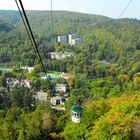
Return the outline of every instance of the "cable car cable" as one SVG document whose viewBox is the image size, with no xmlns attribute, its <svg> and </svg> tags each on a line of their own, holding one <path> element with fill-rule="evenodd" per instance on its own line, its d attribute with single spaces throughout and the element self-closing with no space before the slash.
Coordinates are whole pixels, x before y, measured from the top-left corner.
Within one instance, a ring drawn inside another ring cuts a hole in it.
<svg viewBox="0 0 140 140">
<path fill-rule="evenodd" d="M 133 0 L 130 0 L 122 12 L 118 18 L 119 20 L 121 18 L 129 6 Z"/>
<path fill-rule="evenodd" d="M 27 26 L 25 20 L 21 11 L 21 10 L 17 1 L 17 0 L 14 1 L 15 1 L 18 8 L 18 11 L 19 11 L 21 17 L 27 33 L 29 37 L 31 44 L 34 46 L 31 40 L 33 39 L 31 37 Z M 33 47 L 34 48 L 34 47 Z M 35 49 L 34 50 L 35 50 Z"/>
<path fill-rule="evenodd" d="M 30 36 L 29 39 L 31 37 L 32 38 L 31 41 L 37 54 L 39 61 L 41 64 L 42 68 L 46 75 L 46 70 L 44 66 L 43 61 L 40 54 L 38 49 L 37 46 L 33 33 L 30 25 L 25 11 L 24 8 L 23 3 L 22 5 L 22 0 L 19 0 L 20 5 L 23 12 L 23 14 L 25 18 L 25 20 L 27 24 L 28 29 L 29 29 Z"/>
<path fill-rule="evenodd" d="M 54 48 L 54 27 L 53 14 L 53 5 L 52 0 L 50 0 L 51 13 L 51 20 L 52 32 L 53 45 Z"/>
</svg>

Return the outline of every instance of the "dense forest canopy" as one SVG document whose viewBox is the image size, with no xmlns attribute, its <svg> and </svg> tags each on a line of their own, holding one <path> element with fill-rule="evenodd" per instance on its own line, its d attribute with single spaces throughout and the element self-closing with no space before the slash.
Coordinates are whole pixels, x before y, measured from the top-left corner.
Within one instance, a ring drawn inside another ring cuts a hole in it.
<svg viewBox="0 0 140 140">
<path fill-rule="evenodd" d="M 113 19 L 103 16 L 63 11 L 53 11 L 54 31 L 52 35 L 51 20 L 51 15 L 50 11 L 27 11 L 27 13 L 39 51 L 43 60 L 47 72 L 54 71 L 52 72 L 68 73 L 72 76 L 66 80 L 61 78 L 53 80 L 51 79 L 41 80 L 40 77 L 42 70 L 40 66 L 35 52 L 28 37 L 19 13 L 18 11 L 10 11 L 0 10 L 0 67 L 12 69 L 10 72 L 0 72 L 0 129 L 1 133 L 0 140 L 7 139 L 29 140 L 32 139 L 53 139 L 80 140 L 84 139 L 99 140 L 119 140 L 124 139 L 128 140 L 135 139 L 140 139 L 139 127 L 138 123 L 140 119 L 140 45 L 140 20 L 134 19 Z M 54 91 L 54 88 L 57 83 L 65 84 L 67 85 L 70 96 L 65 104 L 66 112 L 61 112 L 51 109 L 49 102 L 41 103 L 34 98 L 38 91 L 46 92 L 50 97 Z M 67 35 L 69 34 L 77 34 L 83 41 L 82 45 L 71 46 L 68 44 L 62 45 L 57 42 L 57 35 Z M 78 125 L 70 121 L 70 110 L 72 106 L 77 104 L 82 106 L 84 109 L 82 122 Z M 27 79 L 32 81 L 33 87 L 31 90 L 23 86 L 15 86 L 12 90 L 7 87 L 6 80 L 12 77 L 19 79 Z M 59 51 L 73 53 L 72 57 L 59 60 L 52 60 L 50 56 L 50 52 L 61 52 Z M 34 70 L 30 73 L 21 69 L 22 64 L 24 66 L 34 66 Z M 54 47 L 53 44 L 53 36 L 54 38 Z"/>
</svg>

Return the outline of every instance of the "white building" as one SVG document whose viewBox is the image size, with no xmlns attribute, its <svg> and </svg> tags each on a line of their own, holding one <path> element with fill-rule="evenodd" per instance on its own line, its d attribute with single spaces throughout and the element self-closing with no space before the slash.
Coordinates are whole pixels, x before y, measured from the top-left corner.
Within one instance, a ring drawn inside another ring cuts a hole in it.
<svg viewBox="0 0 140 140">
<path fill-rule="evenodd" d="M 72 46 L 77 45 L 81 45 L 83 43 L 82 39 L 78 38 L 76 34 L 69 34 L 69 44 Z"/>
<path fill-rule="evenodd" d="M 65 84 L 56 84 L 55 88 L 55 92 L 62 92 L 66 93 L 67 89 L 67 85 Z"/>
<path fill-rule="evenodd" d="M 7 78 L 6 81 L 6 85 L 11 88 L 15 87 L 15 86 L 20 84 L 19 80 L 13 77 L 11 78 Z"/>
<path fill-rule="evenodd" d="M 65 54 L 62 52 L 51 52 L 50 55 L 51 55 L 51 59 L 62 59 L 66 58 Z"/>
<path fill-rule="evenodd" d="M 20 68 L 24 69 L 22 70 L 27 70 L 28 72 L 32 72 L 34 69 L 34 67 L 31 67 L 25 66 Z"/>
<path fill-rule="evenodd" d="M 107 61 L 108 60 L 103 59 L 101 62 L 106 65 L 109 65 L 111 63 Z"/>
<path fill-rule="evenodd" d="M 63 45 L 67 43 L 68 42 L 67 39 L 68 41 L 67 36 L 58 36 L 57 39 L 58 43 L 61 43 Z"/>
<path fill-rule="evenodd" d="M 75 34 L 69 34 L 68 38 L 68 42 L 72 47 L 72 40 L 76 39 L 77 37 L 77 35 Z"/>
<path fill-rule="evenodd" d="M 67 57 L 69 57 L 73 55 L 73 53 L 63 52 L 51 52 L 50 55 L 51 55 L 51 59 L 59 59 L 57 60 L 62 59 L 63 59 Z"/>
<path fill-rule="evenodd" d="M 6 83 L 8 87 L 13 88 L 17 85 L 19 86 L 23 86 L 28 88 L 31 89 L 32 87 L 32 81 L 24 79 L 20 80 L 16 78 L 12 77 L 13 78 L 8 78 L 6 79 Z"/>
<path fill-rule="evenodd" d="M 82 39 L 78 38 L 74 39 L 72 39 L 72 41 L 71 45 L 81 45 L 82 43 Z"/>
<path fill-rule="evenodd" d="M 70 78 L 70 74 L 66 73 L 62 72 L 64 73 L 61 73 L 60 77 L 67 80 Z"/>
<path fill-rule="evenodd" d="M 64 104 L 66 100 L 66 98 L 62 96 L 57 96 L 55 97 L 51 97 L 50 101 L 52 105 L 56 106 L 57 105 L 64 105 Z"/>
<path fill-rule="evenodd" d="M 30 90 L 32 87 L 32 81 L 28 80 L 21 80 L 20 84 L 21 82 L 21 85 L 25 85 L 24 86 L 29 88 Z"/>
</svg>

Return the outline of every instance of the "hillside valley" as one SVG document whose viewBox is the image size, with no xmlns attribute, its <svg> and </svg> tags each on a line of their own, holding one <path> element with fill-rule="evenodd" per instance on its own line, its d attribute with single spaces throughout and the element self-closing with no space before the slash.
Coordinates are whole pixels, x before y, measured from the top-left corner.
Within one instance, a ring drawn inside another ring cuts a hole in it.
<svg viewBox="0 0 140 140">
<path fill-rule="evenodd" d="M 21 18 L 18 11 L 6 10 L 0 10 L 0 129 L 1 133 L 0 140 L 6 139 L 15 140 L 39 140 L 43 139 L 52 140 L 126 140 L 140 140 L 140 128 L 139 124 L 140 118 L 140 20 L 127 18 L 115 19 L 99 15 L 85 14 L 76 12 L 60 11 L 53 11 L 53 31 L 52 28 L 52 19 L 50 11 L 26 11 L 44 66 L 47 73 L 44 72 L 39 62 L 36 54 L 28 36 Z M 76 34 L 77 38 L 82 40 L 82 44 L 70 45 L 68 42 L 64 44 L 57 40 L 58 35 L 68 37 L 72 34 Z M 74 116 L 73 108 L 77 106 L 83 108 L 78 113 L 81 115 Z M 80 123 L 76 123 L 72 121 L 72 116 L 76 117 L 81 117 Z"/>
</svg>

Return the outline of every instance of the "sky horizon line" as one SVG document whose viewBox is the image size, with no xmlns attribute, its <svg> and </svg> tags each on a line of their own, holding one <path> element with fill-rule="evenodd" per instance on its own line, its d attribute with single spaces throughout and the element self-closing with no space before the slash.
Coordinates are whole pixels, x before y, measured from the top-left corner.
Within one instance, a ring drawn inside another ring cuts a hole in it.
<svg viewBox="0 0 140 140">
<path fill-rule="evenodd" d="M 52 11 L 55 11 L 53 12 L 58 11 L 71 12 L 85 14 L 92 15 L 101 16 L 113 19 L 118 19 L 120 18 L 115 18 L 104 15 L 97 14 L 91 13 L 86 13 L 77 11 L 65 10 L 61 9 L 63 10 L 56 10 L 58 9 Z M 50 11 L 52 10 L 47 10 L 33 9 L 29 9 L 25 11 L 41 11 L 39 12 L 44 11 Z M 16 9 L 0 9 L 0 11 L 17 11 L 18 13 L 18 10 Z M 140 19 L 133 17 L 123 17 L 119 19 L 135 19 L 140 20 Z"/>
<path fill-rule="evenodd" d="M 64 0 L 52 0 L 53 10 L 56 11 L 67 11 L 84 13 L 88 14 L 101 15 L 115 19 L 119 18 L 119 17 L 123 11 L 130 0 L 113 0 L 109 1 L 101 0 L 79 0 L 70 0 L 72 1 Z M 51 9 L 50 2 L 50 0 L 22 0 L 25 10 L 29 10 L 42 11 L 46 10 L 46 11 Z M 132 0 L 130 4 L 125 11 L 122 16 L 122 18 L 135 18 L 140 20 L 140 1 L 138 0 Z M 18 10 L 16 5 L 15 0 L 0 0 L 0 10 Z"/>
</svg>

